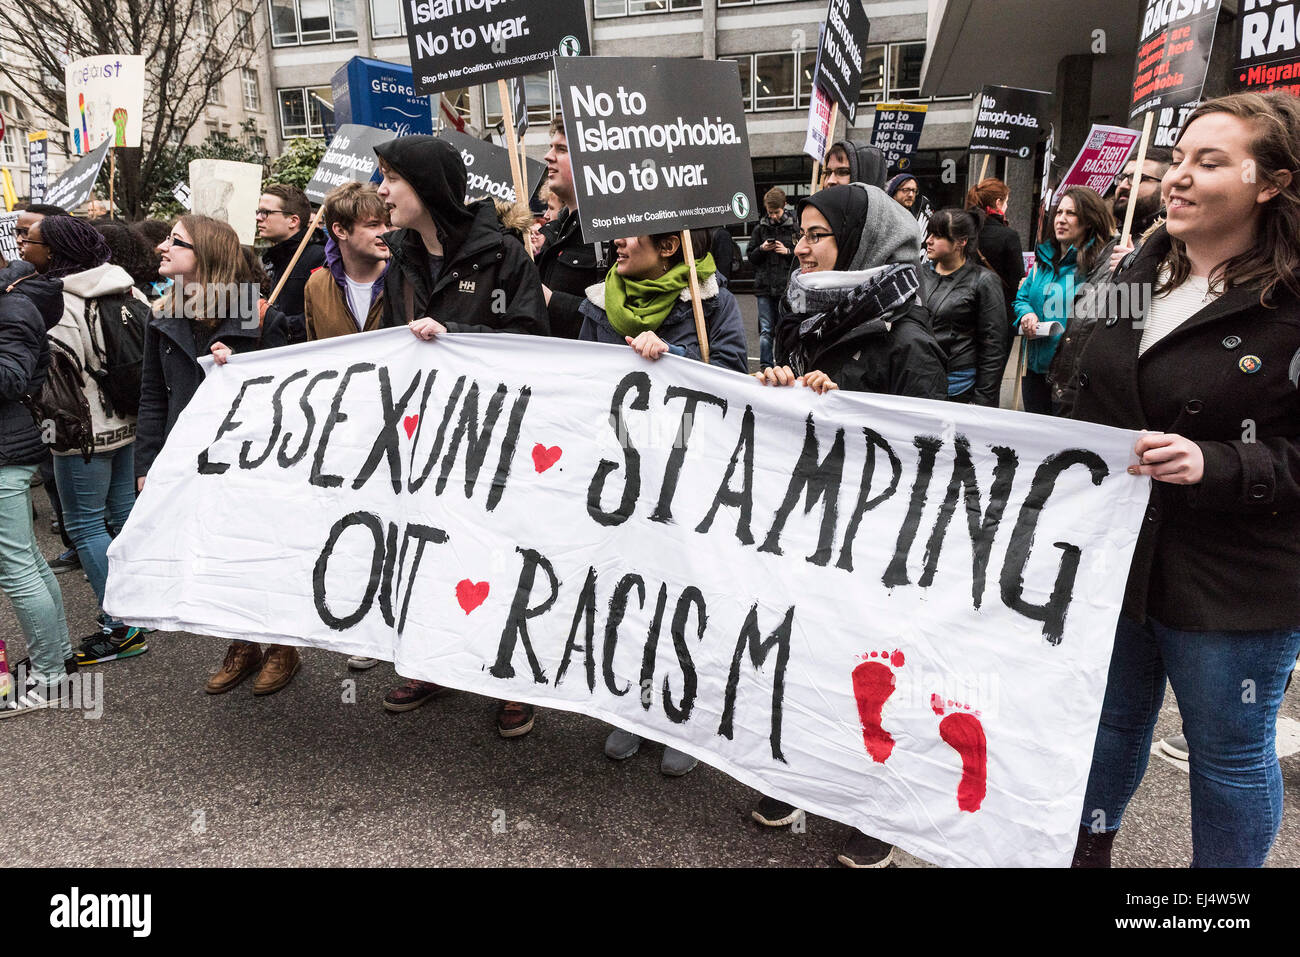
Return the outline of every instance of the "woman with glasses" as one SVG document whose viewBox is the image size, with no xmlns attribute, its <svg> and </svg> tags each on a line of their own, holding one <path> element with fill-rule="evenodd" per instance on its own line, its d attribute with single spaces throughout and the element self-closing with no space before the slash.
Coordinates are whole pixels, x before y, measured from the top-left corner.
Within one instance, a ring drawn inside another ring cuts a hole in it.
<svg viewBox="0 0 1300 957">
<path fill-rule="evenodd" d="M 173 285 L 155 305 L 154 315 L 146 328 L 135 460 L 137 490 L 144 489 L 148 472 L 175 423 L 205 377 L 197 359 L 211 353 L 220 364 L 232 354 L 286 345 L 289 330 L 283 313 L 260 297 L 259 278 L 249 269 L 235 231 L 228 224 L 206 216 L 185 215 L 174 224 L 168 237 L 160 245 L 159 275 L 173 279 Z M 261 649 L 252 642 L 236 641 L 230 645 L 221 669 L 209 681 L 205 690 L 212 694 L 226 692 L 252 673 L 260 672 L 253 692 L 267 695 L 285 686 L 301 664 L 296 648 L 272 645 L 264 659 Z"/>
<path fill-rule="evenodd" d="M 132 276 L 120 265 L 110 262 L 112 250 L 100 231 L 86 221 L 67 217 L 48 217 L 30 226 L 26 242 L 40 251 L 27 254 L 42 276 L 63 281 L 63 316 L 49 335 L 75 357 L 81 372 L 81 390 L 89 413 L 93 452 L 87 461 L 78 450 L 54 451 L 54 467 L 65 525 L 87 578 L 102 606 L 108 569 L 106 552 L 113 536 L 125 525 L 135 498 L 133 460 L 136 416 L 116 407 L 96 377 L 107 373 L 103 325 L 121 320 L 127 298 L 145 299 L 133 286 Z M 100 613 L 98 630 L 82 638 L 75 654 L 80 666 L 135 656 L 147 650 L 143 632 Z"/>
<path fill-rule="evenodd" d="M 919 243 L 916 225 L 906 210 L 880 188 L 856 184 L 831 187 L 802 200 L 797 209 L 799 228 L 794 252 L 800 267 L 790 278 L 778 328 L 777 365 L 754 375 L 766 385 L 789 386 L 799 382 L 820 393 L 838 389 L 945 400 L 948 393 L 945 356 L 930 328 L 930 318 L 920 296 Z M 855 830 L 837 860 L 853 868 L 882 868 L 892 860 L 893 846 Z M 751 816 L 770 828 L 793 824 L 803 812 L 786 803 L 764 796 Z"/>
<path fill-rule="evenodd" d="M 1121 287 L 1153 289 L 1151 297 L 1101 297 L 1105 309 L 1081 357 L 1075 418 L 1141 432 L 1129 472 L 1152 479 L 1151 497 L 1131 566 L 1114 644 L 1081 821 L 1076 866 L 1106 866 L 1127 805 L 1143 778 L 1167 680 L 1177 698 L 1189 753 L 1193 867 L 1258 867 L 1264 864 L 1282 821 L 1283 783 L 1275 747 L 1277 715 L 1288 676 L 1300 651 L 1300 235 L 1300 98 L 1277 92 L 1239 94 L 1206 102 L 1190 115 L 1173 149 L 1173 163 L 1162 181 L 1169 217 L 1113 281 Z"/>
</svg>

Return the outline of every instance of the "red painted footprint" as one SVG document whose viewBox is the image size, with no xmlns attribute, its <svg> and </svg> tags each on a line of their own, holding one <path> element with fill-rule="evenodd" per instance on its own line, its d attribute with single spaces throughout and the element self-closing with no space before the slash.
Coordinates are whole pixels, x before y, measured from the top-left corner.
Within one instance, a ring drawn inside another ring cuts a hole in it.
<svg viewBox="0 0 1300 957">
<path fill-rule="evenodd" d="M 962 757 L 962 774 L 957 793 L 957 802 L 960 810 L 974 813 L 979 809 L 986 794 L 987 766 L 987 743 L 978 711 L 971 712 L 968 706 L 951 700 L 944 701 L 939 695 L 931 695 L 931 706 L 937 716 L 944 714 L 947 706 L 965 709 L 947 714 L 939 724 L 940 737 Z"/>
<path fill-rule="evenodd" d="M 883 706 L 896 688 L 895 674 L 886 661 L 896 667 L 904 665 L 904 654 L 896 649 L 893 653 L 872 651 L 866 658 L 879 660 L 865 660 L 853 670 L 853 687 L 863 731 L 864 742 L 867 752 L 875 762 L 882 763 L 890 757 L 895 744 L 893 737 L 883 729 L 881 719 Z"/>
</svg>

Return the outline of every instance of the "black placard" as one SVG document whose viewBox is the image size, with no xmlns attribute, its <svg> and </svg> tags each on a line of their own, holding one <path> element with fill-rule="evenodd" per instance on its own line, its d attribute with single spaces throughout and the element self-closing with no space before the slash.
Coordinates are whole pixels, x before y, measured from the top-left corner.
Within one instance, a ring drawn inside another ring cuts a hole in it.
<svg viewBox="0 0 1300 957">
<path fill-rule="evenodd" d="M 1159 147 L 1172 147 L 1186 118 L 1200 101 L 1207 74 L 1221 0 L 1146 0 L 1140 28 L 1131 95 L 1130 122 L 1140 119 L 1148 112 L 1155 112 L 1150 144 Z"/>
<path fill-rule="evenodd" d="M 88 201 L 93 191 L 102 165 L 112 144 L 112 138 L 110 137 L 68 169 L 58 180 L 47 189 L 43 202 L 70 211 L 74 210 Z"/>
<path fill-rule="evenodd" d="M 847 117 L 850 124 L 854 122 L 861 86 L 870 23 L 860 0 L 830 0 L 826 16 L 825 27 L 821 35 L 814 83 L 835 100 Z"/>
<path fill-rule="evenodd" d="M 1036 143 L 1048 132 L 1051 103 L 1051 93 L 1000 86 L 985 86 L 978 100 L 976 119 L 969 147 L 970 153 L 985 153 L 1026 158 L 1032 156 Z"/>
<path fill-rule="evenodd" d="M 510 202 L 515 202 L 515 193 L 508 151 L 489 142 L 475 138 L 449 128 L 438 135 L 459 150 L 465 163 L 468 174 L 466 200 L 490 197 Z M 523 202 L 528 202 L 546 172 L 545 164 L 527 158 L 524 176 L 529 195 L 522 197 Z"/>
<path fill-rule="evenodd" d="M 355 124 L 346 124 L 339 127 L 304 192 L 312 204 L 321 204 L 328 193 L 339 186 L 351 181 L 368 182 L 375 178 L 378 163 L 373 147 L 394 138 L 392 131 Z"/>
<path fill-rule="evenodd" d="M 1245 3 L 1237 22 L 1233 70 L 1230 85 L 1234 90 L 1260 92 L 1276 90 L 1300 96 L 1300 2 L 1277 0 L 1270 5 Z"/>
<path fill-rule="evenodd" d="M 555 61 L 583 236 L 588 242 L 746 221 L 753 207 L 754 185 L 738 71 L 735 61 L 592 57 Z"/>
<path fill-rule="evenodd" d="M 882 150 L 886 155 L 891 173 L 905 172 L 912 167 L 912 158 L 917 152 L 927 111 L 927 106 L 892 103 L 876 105 L 871 145 Z"/>
<path fill-rule="evenodd" d="M 422 95 L 546 70 L 553 56 L 570 57 L 589 53 L 591 48 L 583 0 L 402 0 L 415 89 Z"/>
</svg>

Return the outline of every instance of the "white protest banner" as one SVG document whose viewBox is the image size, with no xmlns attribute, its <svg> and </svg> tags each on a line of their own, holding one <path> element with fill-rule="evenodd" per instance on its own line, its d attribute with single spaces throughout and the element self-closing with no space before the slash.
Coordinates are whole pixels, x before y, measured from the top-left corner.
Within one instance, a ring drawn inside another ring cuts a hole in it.
<svg viewBox="0 0 1300 957">
<path fill-rule="evenodd" d="M 1140 135 L 1138 131 L 1125 128 L 1094 124 L 1090 131 L 1080 152 L 1057 187 L 1056 194 L 1060 195 L 1064 190 L 1076 186 L 1088 187 L 1100 194 L 1104 194 L 1126 163 Z"/>
<path fill-rule="evenodd" d="M 48 131 L 40 130 L 28 134 L 29 148 L 29 195 L 32 203 L 41 203 L 48 187 Z"/>
<path fill-rule="evenodd" d="M 90 153 L 78 160 L 56 181 L 47 189 L 43 202 L 50 205 L 54 205 L 71 212 L 86 203 L 91 197 L 100 171 L 111 146 L 111 140 L 104 140 Z"/>
<path fill-rule="evenodd" d="M 65 68 L 65 94 L 68 123 L 73 145 L 72 155 L 86 154 L 107 139 L 113 147 L 137 147 L 141 145 L 145 79 L 145 57 L 141 55 L 102 55 L 89 57 L 68 63 Z"/>
<path fill-rule="evenodd" d="M 256 238 L 256 213 L 260 196 L 263 169 L 261 165 L 233 161 L 203 158 L 190 161 L 189 167 L 190 208 L 193 213 L 210 216 L 227 223 L 235 229 L 241 244 L 252 245 Z"/>
<path fill-rule="evenodd" d="M 0 216 L 0 263 L 12 262 L 21 258 L 20 252 L 17 245 L 16 224 L 19 212 L 2 212 Z"/>
<path fill-rule="evenodd" d="M 591 52 L 584 0 L 404 0 L 402 7 L 407 30 L 411 66 L 416 93 L 427 94 L 548 70 L 553 57 L 577 56 Z"/>
<path fill-rule="evenodd" d="M 140 626 L 321 648 L 393 660 L 398 673 L 500 698 L 581 712 L 679 748 L 771 796 L 860 828 L 930 861 L 959 865 L 1067 865 L 1075 844 L 1114 632 L 1150 481 L 1126 474 L 1136 434 L 1077 422 L 917 399 L 764 387 L 749 377 L 669 355 L 652 364 L 623 347 L 512 335 L 444 335 L 426 344 L 399 328 L 238 356 L 210 373 L 173 429 L 110 556 L 105 611 Z"/>
<path fill-rule="evenodd" d="M 376 177 L 378 165 L 374 147 L 395 138 L 391 131 L 355 124 L 345 124 L 338 128 L 311 179 L 303 191 L 311 203 L 319 205 L 330 191 L 347 182 L 368 182 Z"/>
</svg>

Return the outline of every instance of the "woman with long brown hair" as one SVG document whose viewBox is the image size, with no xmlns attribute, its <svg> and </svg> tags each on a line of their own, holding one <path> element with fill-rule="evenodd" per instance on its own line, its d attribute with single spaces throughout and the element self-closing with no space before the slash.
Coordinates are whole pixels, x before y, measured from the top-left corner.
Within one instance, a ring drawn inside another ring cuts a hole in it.
<svg viewBox="0 0 1300 957">
<path fill-rule="evenodd" d="M 245 260 L 236 232 L 226 223 L 202 215 L 182 215 L 158 249 L 162 255 L 158 273 L 174 282 L 157 304 L 145 332 L 141 390 L 134 463 L 138 491 L 143 489 L 149 469 L 175 423 L 205 377 L 197 359 L 210 353 L 221 363 L 232 353 L 264 349 L 288 343 L 288 324 L 282 312 L 262 299 L 258 279 Z M 234 641 L 221 668 L 206 685 L 209 693 L 227 692 L 251 673 L 260 670 L 254 693 L 268 694 L 286 685 L 299 665 L 298 650 L 285 646 L 271 646 L 264 663 L 261 649 L 254 643 Z"/>
<path fill-rule="evenodd" d="M 1021 334 L 1032 338 L 1028 346 L 1027 370 L 1021 384 L 1025 411 L 1051 415 L 1051 395 L 1047 374 L 1069 319 L 1078 287 L 1101 259 L 1116 227 L 1109 207 L 1095 191 L 1085 187 L 1074 187 L 1063 191 L 1051 215 L 1055 236 L 1037 247 L 1035 266 L 1019 289 L 1014 307 Z M 1062 327 L 1050 336 L 1037 336 L 1040 322 L 1057 322 Z"/>
<path fill-rule="evenodd" d="M 1081 357 L 1075 418 L 1140 431 L 1131 472 L 1154 480 L 1119 619 L 1082 818 L 1076 866 L 1106 866 L 1126 805 L 1142 779 L 1167 678 L 1178 700 L 1189 752 L 1193 866 L 1262 866 L 1281 823 L 1283 786 L 1274 744 L 1278 708 L 1300 644 L 1300 232 L 1300 99 L 1281 93 L 1244 93 L 1205 102 L 1185 124 L 1161 187 L 1169 216 L 1112 282 L 1153 294 L 1100 296 L 1103 312 Z"/>
</svg>

